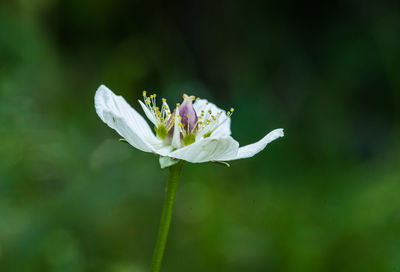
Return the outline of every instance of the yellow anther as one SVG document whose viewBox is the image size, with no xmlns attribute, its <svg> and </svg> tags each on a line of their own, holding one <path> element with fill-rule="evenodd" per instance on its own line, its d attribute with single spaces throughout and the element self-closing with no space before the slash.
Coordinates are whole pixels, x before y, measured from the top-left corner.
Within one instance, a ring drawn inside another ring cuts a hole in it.
<svg viewBox="0 0 400 272">
<path fill-rule="evenodd" d="M 180 105 L 180 103 L 177 103 L 176 106 L 179 107 Z"/>
<path fill-rule="evenodd" d="M 208 113 L 211 114 L 213 112 L 210 110 L 208 110 Z"/>
<path fill-rule="evenodd" d="M 186 117 L 189 118 L 190 116 L 190 114 L 187 114 Z"/>
<path fill-rule="evenodd" d="M 145 98 L 147 93 L 148 92 L 144 91 L 142 92 L 142 93 Z"/>
<path fill-rule="evenodd" d="M 211 116 L 213 121 L 217 120 L 216 119 L 215 116 Z"/>
<path fill-rule="evenodd" d="M 230 116 L 231 114 L 230 110 L 229 112 L 228 110 L 227 115 Z"/>
<path fill-rule="evenodd" d="M 233 112 L 234 112 L 234 108 L 231 108 L 230 111 Z"/>
<path fill-rule="evenodd" d="M 162 98 L 162 102 L 165 103 L 167 100 L 164 98 Z"/>
</svg>

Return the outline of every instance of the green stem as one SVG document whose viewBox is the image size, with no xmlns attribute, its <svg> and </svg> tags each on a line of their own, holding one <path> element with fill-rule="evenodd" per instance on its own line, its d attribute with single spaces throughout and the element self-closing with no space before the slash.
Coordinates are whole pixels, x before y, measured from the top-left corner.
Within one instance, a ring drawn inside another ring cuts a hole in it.
<svg viewBox="0 0 400 272">
<path fill-rule="evenodd" d="M 166 188 L 164 204 L 157 238 L 150 269 L 150 272 L 159 272 L 161 266 L 162 260 L 164 253 L 168 235 L 171 220 L 172 216 L 177 187 L 180 174 L 182 169 L 183 161 L 182 161 L 170 167 L 169 168 L 169 173 Z"/>
</svg>

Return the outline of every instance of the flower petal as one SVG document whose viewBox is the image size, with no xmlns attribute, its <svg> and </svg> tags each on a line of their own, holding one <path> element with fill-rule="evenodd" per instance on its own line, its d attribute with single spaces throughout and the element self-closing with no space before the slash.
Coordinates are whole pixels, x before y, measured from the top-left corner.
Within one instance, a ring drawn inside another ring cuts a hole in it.
<svg viewBox="0 0 400 272">
<path fill-rule="evenodd" d="M 147 118 L 155 125 L 156 125 L 156 121 L 154 116 L 147 107 L 141 100 L 138 100 Z"/>
<path fill-rule="evenodd" d="M 145 152 L 155 152 L 154 146 L 160 145 L 160 141 L 155 137 L 147 123 L 142 116 L 133 109 L 121 96 L 117 96 L 109 89 L 105 86 L 101 85 L 96 92 L 95 97 L 95 106 L 98 116 L 108 125 L 115 130 L 133 146 Z"/>
<path fill-rule="evenodd" d="M 267 144 L 280 137 L 283 137 L 284 135 L 283 129 L 275 129 L 269 133 L 264 137 L 260 140 L 258 142 L 241 147 L 240 147 L 236 156 L 230 158 L 226 158 L 222 159 L 227 161 L 251 157 L 263 150 L 267 145 Z"/>
<path fill-rule="evenodd" d="M 181 128 L 179 127 L 180 121 L 179 108 L 177 107 L 175 111 L 174 125 L 174 127 L 172 139 L 171 144 L 173 148 L 178 149 L 181 147 Z"/>
<path fill-rule="evenodd" d="M 211 114 L 214 115 L 222 111 L 223 112 L 221 117 L 218 121 L 218 125 L 222 123 L 223 121 L 223 124 L 218 127 L 212 134 L 213 137 L 225 137 L 231 135 L 230 124 L 231 122 L 230 117 L 226 117 L 226 111 L 217 107 L 217 106 L 212 103 L 207 101 L 206 99 L 196 99 L 195 103 L 193 105 L 194 108 L 199 117 L 203 109 L 205 113 L 206 112 L 211 109 Z M 224 119 L 228 118 L 228 120 Z M 198 135 L 201 136 L 203 135 Z"/>
<path fill-rule="evenodd" d="M 166 156 L 175 149 L 170 143 L 163 142 L 161 141 L 162 142 L 158 145 L 154 145 L 155 150 L 154 152 L 159 155 L 162 156 Z"/>
<path fill-rule="evenodd" d="M 197 163 L 211 161 L 220 161 L 227 157 L 229 158 L 234 157 L 237 155 L 239 144 L 233 138 L 228 136 L 224 138 L 219 138 L 207 137 L 209 138 L 199 140 L 192 144 L 179 149 L 172 152 L 168 154 L 168 156 L 176 159 L 180 159 L 188 161 L 193 163 Z"/>
</svg>

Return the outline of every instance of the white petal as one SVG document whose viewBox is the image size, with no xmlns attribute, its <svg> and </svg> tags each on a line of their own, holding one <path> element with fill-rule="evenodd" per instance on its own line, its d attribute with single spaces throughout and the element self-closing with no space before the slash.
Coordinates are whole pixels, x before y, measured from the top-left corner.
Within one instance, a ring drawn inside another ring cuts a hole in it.
<svg viewBox="0 0 400 272">
<path fill-rule="evenodd" d="M 169 154 L 174 148 L 170 145 L 169 144 L 161 143 L 160 145 L 156 146 L 153 147 L 156 149 L 155 153 L 159 154 L 157 155 L 165 156 Z"/>
<path fill-rule="evenodd" d="M 176 108 L 175 112 L 174 127 L 173 135 L 171 144 L 173 147 L 173 148 L 177 149 L 181 147 L 181 128 L 179 127 L 180 121 L 179 108 Z"/>
<path fill-rule="evenodd" d="M 194 110 L 195 108 L 196 113 L 200 113 L 202 110 L 206 111 L 206 108 L 207 110 L 210 104 L 206 99 L 196 99 L 194 103 L 193 104 Z M 214 106 L 216 107 L 215 104 Z"/>
<path fill-rule="evenodd" d="M 247 145 L 243 147 L 240 147 L 236 156 L 229 158 L 222 159 L 226 161 L 239 159 L 252 157 L 253 156 L 263 150 L 267 145 L 267 144 L 280 137 L 283 137 L 284 135 L 283 129 L 276 129 L 267 134 L 267 135 L 257 142 L 252 144 Z"/>
<path fill-rule="evenodd" d="M 197 163 L 211 161 L 218 161 L 225 160 L 225 158 L 229 158 L 234 157 L 237 155 L 239 144 L 231 137 L 219 138 L 207 137 L 209 138 L 199 140 L 192 144 L 171 152 L 168 156 L 173 158 L 185 160 L 193 163 Z"/>
<path fill-rule="evenodd" d="M 213 137 L 217 138 L 229 136 L 231 135 L 231 129 L 230 131 L 231 123 L 231 117 L 226 116 L 225 112 L 224 110 L 223 117 L 222 115 L 218 121 L 218 123 L 219 127 L 214 130 L 212 134 Z M 222 125 L 219 125 L 220 124 Z"/>
<path fill-rule="evenodd" d="M 154 148 L 153 145 L 159 145 L 160 141 L 155 137 L 147 123 L 142 116 L 133 109 L 121 96 L 117 96 L 105 86 L 101 85 L 96 92 L 95 97 L 95 106 L 98 116 L 108 125 L 115 130 L 133 146 L 145 152 L 154 152 Z"/>
<path fill-rule="evenodd" d="M 138 100 L 147 118 L 155 125 L 156 125 L 156 121 L 154 116 L 150 111 L 146 105 L 140 100 Z"/>
<path fill-rule="evenodd" d="M 228 117 L 228 120 L 224 121 L 226 117 L 226 111 L 217 107 L 217 106 L 212 103 L 209 102 L 205 99 L 196 99 L 195 104 L 194 102 L 193 106 L 198 116 L 200 116 L 202 110 L 204 110 L 205 114 L 209 110 L 211 110 L 213 116 L 222 111 L 223 112 L 221 117 L 220 117 L 218 121 L 218 125 L 223 122 L 225 122 L 217 128 L 212 134 L 213 137 L 225 137 L 231 135 L 230 125 L 231 123 L 230 117 Z M 203 135 L 198 135 L 201 136 Z"/>
</svg>

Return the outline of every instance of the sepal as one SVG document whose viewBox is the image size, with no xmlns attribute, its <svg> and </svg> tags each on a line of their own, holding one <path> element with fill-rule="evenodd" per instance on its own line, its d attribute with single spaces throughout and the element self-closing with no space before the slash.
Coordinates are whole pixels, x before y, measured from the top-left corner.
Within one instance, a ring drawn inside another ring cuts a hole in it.
<svg viewBox="0 0 400 272">
<path fill-rule="evenodd" d="M 230 164 L 228 162 L 222 161 L 210 161 L 216 164 L 225 165 L 226 167 L 230 167 Z"/>
<path fill-rule="evenodd" d="M 170 157 L 164 156 L 160 156 L 159 159 L 159 161 L 161 169 L 163 169 L 171 166 L 176 164 L 180 162 L 180 160 L 178 159 L 174 159 Z"/>
</svg>

